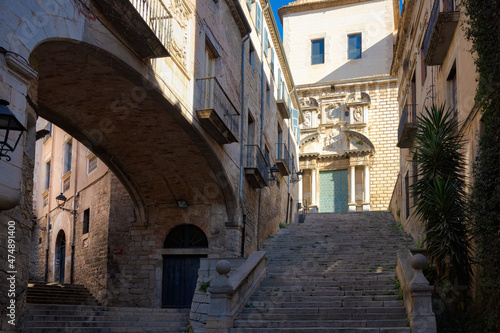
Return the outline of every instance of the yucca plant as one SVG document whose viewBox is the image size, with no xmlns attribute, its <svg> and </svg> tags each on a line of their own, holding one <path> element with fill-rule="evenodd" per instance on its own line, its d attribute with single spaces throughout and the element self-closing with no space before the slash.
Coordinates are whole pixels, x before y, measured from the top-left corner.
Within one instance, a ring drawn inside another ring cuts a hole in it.
<svg viewBox="0 0 500 333">
<path fill-rule="evenodd" d="M 415 213 L 425 224 L 425 242 L 430 262 L 435 266 L 438 281 L 443 284 L 448 282 L 460 286 L 469 286 L 472 274 L 471 261 L 471 248 L 467 220 L 467 199 L 465 190 L 464 165 L 464 159 L 461 152 L 464 142 L 458 130 L 458 125 L 453 117 L 453 113 L 451 109 L 446 110 L 444 105 L 440 106 L 433 105 L 430 109 L 426 107 L 424 112 L 418 119 L 414 158 L 418 164 L 418 179 L 412 186 L 412 194 L 416 199 Z"/>
</svg>

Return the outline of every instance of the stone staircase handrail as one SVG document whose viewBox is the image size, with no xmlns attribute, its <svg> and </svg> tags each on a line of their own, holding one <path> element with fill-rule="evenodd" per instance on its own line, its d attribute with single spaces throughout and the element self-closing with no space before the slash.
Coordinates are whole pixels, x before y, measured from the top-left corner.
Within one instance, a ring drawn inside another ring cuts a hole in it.
<svg viewBox="0 0 500 333">
<path fill-rule="evenodd" d="M 435 316 L 432 310 L 432 292 L 434 288 L 425 277 L 422 271 L 427 265 L 427 259 L 421 254 L 412 255 L 411 251 L 405 248 L 397 251 L 398 262 L 396 270 L 403 292 L 403 299 L 406 310 L 410 320 L 410 325 L 413 333 L 436 333 L 437 331 Z"/>
<path fill-rule="evenodd" d="M 233 272 L 230 277 L 226 277 L 231 268 L 230 264 L 227 260 L 222 260 L 217 263 L 216 268 L 219 275 L 214 281 L 213 285 L 209 288 L 210 298 L 209 312 L 207 317 L 206 328 L 206 333 L 222 333 L 229 332 L 229 329 L 233 327 L 234 320 L 248 300 L 260 284 L 267 274 L 267 266 L 266 251 L 256 251 L 249 256 L 242 265 Z"/>
</svg>

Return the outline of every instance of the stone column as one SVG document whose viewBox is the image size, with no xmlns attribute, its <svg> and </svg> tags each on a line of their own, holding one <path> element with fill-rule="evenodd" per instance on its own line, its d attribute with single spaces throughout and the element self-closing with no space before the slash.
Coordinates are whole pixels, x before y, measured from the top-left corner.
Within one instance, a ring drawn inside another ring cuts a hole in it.
<svg viewBox="0 0 500 333">
<path fill-rule="evenodd" d="M 311 203 L 309 206 L 309 212 L 312 213 L 316 213 L 318 212 L 317 203 L 317 198 L 316 193 L 317 189 L 316 182 L 317 174 L 317 170 L 315 167 L 311 172 Z"/>
<path fill-rule="evenodd" d="M 298 190 L 298 201 L 301 205 L 302 208 L 303 206 L 303 187 L 302 178 L 300 178 L 298 184 L 299 189 Z"/>
<path fill-rule="evenodd" d="M 355 166 L 350 164 L 349 169 L 350 174 L 349 181 L 350 191 L 349 202 L 348 207 L 349 205 L 349 212 L 355 212 L 356 210 L 355 190 Z"/>
<path fill-rule="evenodd" d="M 365 165 L 364 172 L 364 194 L 363 211 L 370 211 L 370 176 L 369 165 Z"/>
</svg>

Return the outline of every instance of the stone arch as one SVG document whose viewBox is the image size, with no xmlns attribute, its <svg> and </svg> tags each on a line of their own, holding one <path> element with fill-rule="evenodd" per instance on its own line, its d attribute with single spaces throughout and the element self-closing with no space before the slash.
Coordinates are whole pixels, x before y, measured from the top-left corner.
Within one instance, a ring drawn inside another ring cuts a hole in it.
<svg viewBox="0 0 500 333">
<path fill-rule="evenodd" d="M 175 227 L 171 229 L 165 238 L 163 245 L 164 248 L 208 248 L 208 239 L 204 231 L 200 228 L 194 225 L 190 224 L 184 224 Z"/>
<path fill-rule="evenodd" d="M 64 283 L 65 279 L 66 253 L 66 236 L 64 230 L 60 229 L 56 237 L 55 243 L 54 262 L 54 281 L 61 283 Z"/>
<path fill-rule="evenodd" d="M 181 197 L 192 204 L 218 205 L 225 206 L 228 221 L 233 222 L 237 213 L 235 195 L 223 166 L 216 154 L 186 115 L 182 105 L 173 102 L 158 88 L 159 82 L 151 82 L 151 69 L 147 67 L 138 72 L 134 59 L 125 63 L 126 54 L 120 57 L 94 45 L 76 40 L 51 39 L 38 43 L 30 56 L 30 61 L 39 74 L 31 93 L 34 98 L 38 114 L 63 129 L 94 152 L 115 174 L 127 190 L 134 204 L 136 220 L 146 223 L 149 219 L 150 205 L 175 205 L 176 199 Z M 207 182 L 213 185 L 209 194 L 204 186 Z"/>
</svg>

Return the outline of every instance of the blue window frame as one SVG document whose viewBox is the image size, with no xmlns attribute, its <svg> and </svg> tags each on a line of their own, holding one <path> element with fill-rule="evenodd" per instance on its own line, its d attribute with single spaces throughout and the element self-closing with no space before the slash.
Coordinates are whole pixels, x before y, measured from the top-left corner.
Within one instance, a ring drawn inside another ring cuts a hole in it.
<svg viewBox="0 0 500 333">
<path fill-rule="evenodd" d="M 362 53 L 361 44 L 361 34 L 354 34 L 348 36 L 348 59 L 357 59 L 361 58 Z"/>
<path fill-rule="evenodd" d="M 256 3 L 256 18 L 255 22 L 256 28 L 258 33 L 260 33 L 261 25 L 261 9 L 258 3 Z"/>
<path fill-rule="evenodd" d="M 311 41 L 311 63 L 312 65 L 319 64 L 323 64 L 324 62 L 324 39 L 317 39 L 319 40 L 315 40 Z"/>
</svg>

